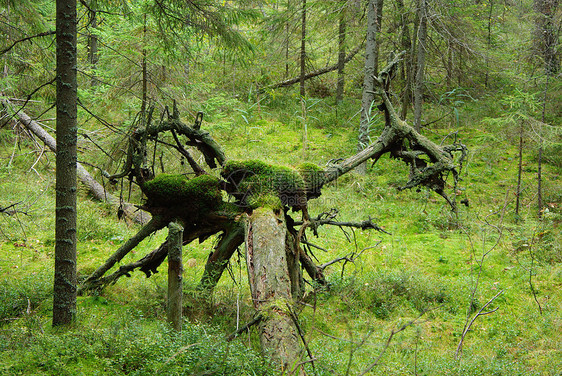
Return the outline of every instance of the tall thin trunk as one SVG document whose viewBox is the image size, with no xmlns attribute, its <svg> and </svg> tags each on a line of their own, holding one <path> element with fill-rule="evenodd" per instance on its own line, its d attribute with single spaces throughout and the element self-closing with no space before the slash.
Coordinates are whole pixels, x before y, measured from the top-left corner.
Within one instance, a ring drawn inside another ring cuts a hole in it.
<svg viewBox="0 0 562 376">
<path fill-rule="evenodd" d="M 361 113 L 357 151 L 360 151 L 369 145 L 369 132 L 371 117 L 371 109 L 374 98 L 374 83 L 375 65 L 377 49 L 377 16 L 378 2 L 383 0 L 369 0 L 367 7 L 367 30 L 365 60 L 364 73 L 363 90 L 361 106 Z M 357 167 L 356 171 L 363 174 L 366 173 L 366 165 L 363 164 Z"/>
<path fill-rule="evenodd" d="M 489 57 L 491 46 L 491 34 L 492 18 L 494 2 L 493 0 L 490 0 L 489 9 L 488 21 L 487 30 L 487 49 L 485 57 L 486 72 L 485 73 L 485 86 L 487 89 L 489 82 Z"/>
<path fill-rule="evenodd" d="M 377 35 L 376 40 L 377 38 L 377 42 L 375 44 L 374 68 L 375 75 L 376 74 L 378 74 L 379 70 L 379 58 L 380 44 L 378 41 L 378 34 L 381 30 L 382 22 L 383 10 L 384 0 L 378 0 L 376 3 L 376 28 L 375 32 Z"/>
<path fill-rule="evenodd" d="M 289 78 L 289 53 L 291 36 L 290 33 L 290 24 L 288 20 L 287 20 L 285 24 L 286 39 L 284 49 L 285 47 L 285 78 Z M 291 9 L 291 0 L 287 0 L 287 9 Z"/>
<path fill-rule="evenodd" d="M 338 72 L 337 77 L 336 100 L 336 106 L 343 100 L 343 96 L 345 83 L 345 73 L 344 73 L 346 53 L 346 31 L 347 27 L 346 2 L 343 2 L 339 17 L 338 47 Z"/>
<path fill-rule="evenodd" d="M 300 95 L 303 99 L 305 96 L 305 86 L 306 64 L 306 15 L 307 9 L 306 0 L 302 0 L 301 27 L 301 39 L 300 62 Z"/>
<path fill-rule="evenodd" d="M 539 137 L 539 151 L 538 160 L 537 181 L 538 179 L 537 194 L 538 216 L 540 219 L 542 216 L 543 203 L 542 188 L 542 166 L 543 148 L 542 131 Z M 551 71 L 547 65 L 546 69 L 546 80 L 543 98 L 542 119 L 541 118 L 543 124 L 545 122 L 547 94 L 548 90 L 550 75 Z"/>
<path fill-rule="evenodd" d="M 419 14 L 419 27 L 417 35 L 418 39 L 417 54 L 417 68 L 414 95 L 414 129 L 420 133 L 421 127 L 422 109 L 424 89 L 424 76 L 426 55 L 427 19 L 427 7 L 426 0 L 419 0 L 418 10 Z"/>
<path fill-rule="evenodd" d="M 68 324 L 72 322 L 76 313 L 76 298 L 77 294 L 76 281 L 76 237 L 77 227 L 76 222 L 77 158 L 77 27 L 76 0 L 56 0 L 56 89 L 57 93 L 56 106 L 56 132 L 57 142 L 56 165 L 55 252 L 53 310 L 53 326 Z"/>
<path fill-rule="evenodd" d="M 405 82 L 400 115 L 401 120 L 405 120 L 411 100 L 411 79 L 412 81 L 411 61 L 412 45 L 410 36 L 409 21 L 407 18 L 407 14 L 404 8 L 404 4 L 403 0 L 397 0 L 397 4 L 399 9 L 402 24 L 401 39 L 402 50 L 406 51 L 406 55 L 404 57 L 403 78 Z"/>
<path fill-rule="evenodd" d="M 543 98 L 542 118 L 542 122 L 545 123 L 547 95 L 550 77 L 558 72 L 560 67 L 557 53 L 558 41 L 558 35 L 557 28 L 554 21 L 554 17 L 560 0 L 535 0 L 534 6 L 538 15 L 536 23 L 536 35 L 538 44 L 540 47 L 540 52 L 543 57 L 546 80 Z M 542 215 L 543 204 L 542 189 L 542 167 L 543 145 L 542 135 L 540 135 L 539 145 L 538 168 L 538 182 L 537 193 L 538 213 L 539 219 Z"/>
<path fill-rule="evenodd" d="M 88 33 L 88 62 L 92 71 L 92 75 L 90 81 L 90 85 L 94 86 L 98 84 L 98 80 L 96 78 L 95 69 L 97 68 L 97 64 L 99 60 L 98 51 L 98 36 L 94 33 Z M 97 28 L 97 15 L 95 11 L 91 11 L 90 14 L 91 20 L 90 24 L 90 28 L 94 30 Z"/>
<path fill-rule="evenodd" d="M 536 30 L 537 45 L 541 47 L 539 52 L 543 58 L 545 68 L 551 76 L 557 74 L 560 68 L 559 56 L 558 55 L 559 33 L 559 28 L 554 18 L 559 4 L 559 0 L 534 0 L 534 7 L 537 13 Z"/>
<path fill-rule="evenodd" d="M 144 122 L 147 105 L 147 80 L 148 82 L 147 73 L 147 62 L 146 39 L 147 26 L 146 21 L 146 13 L 144 16 L 143 43 L 142 50 L 142 93 L 141 114 L 144 127 Z"/>
<path fill-rule="evenodd" d="M 520 202 L 521 189 L 522 171 L 522 165 L 523 143 L 523 124 L 521 124 L 520 127 L 518 156 L 519 160 L 518 161 L 518 174 L 516 194 L 516 203 L 515 214 L 519 216 Z"/>
</svg>

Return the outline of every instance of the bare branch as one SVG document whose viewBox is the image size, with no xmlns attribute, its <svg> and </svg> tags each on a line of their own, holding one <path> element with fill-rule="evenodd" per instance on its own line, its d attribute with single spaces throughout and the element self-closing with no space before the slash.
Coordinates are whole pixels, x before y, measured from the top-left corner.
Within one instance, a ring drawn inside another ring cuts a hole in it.
<svg viewBox="0 0 562 376">
<path fill-rule="evenodd" d="M 462 353 L 462 350 L 464 339 L 471 327 L 478 317 L 490 314 L 495 312 L 500 308 L 498 307 L 489 311 L 483 311 L 488 306 L 498 297 L 505 291 L 503 289 L 493 297 L 481 308 L 464 329 L 455 354 L 455 358 L 459 358 Z"/>
</svg>

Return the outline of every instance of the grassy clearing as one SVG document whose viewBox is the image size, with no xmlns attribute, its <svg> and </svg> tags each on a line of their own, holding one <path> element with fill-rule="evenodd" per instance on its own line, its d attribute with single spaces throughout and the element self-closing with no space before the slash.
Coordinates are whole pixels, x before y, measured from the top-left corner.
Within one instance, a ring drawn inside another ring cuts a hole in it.
<svg viewBox="0 0 562 376">
<path fill-rule="evenodd" d="M 395 188 L 407 180 L 408 168 L 386 157 L 370 168 L 367 176 L 348 174 L 324 189 L 322 197 L 309 203 L 311 215 L 338 207 L 341 221 L 372 218 L 392 235 L 359 231 L 343 233 L 339 228 L 322 228 L 319 238 L 308 239 L 329 252 L 314 251 L 320 263 L 366 249 L 354 264 L 335 264 L 328 269 L 329 288 L 317 292 L 299 318 L 316 361 L 316 375 L 357 375 L 384 352 L 379 365 L 372 370 L 373 375 L 557 375 L 562 367 L 562 302 L 561 223 L 562 190 L 559 166 L 545 165 L 545 196 L 549 207 L 542 221 L 535 220 L 535 165 L 532 149 L 525 153 L 521 218 L 513 216 L 517 158 L 514 140 L 497 130 L 481 125 L 482 110 L 494 103 L 491 97 L 488 102 L 468 105 L 460 117 L 467 120 L 457 134 L 471 149 L 458 198 L 469 199 L 469 207 L 462 207 L 459 227 L 442 200 L 427 192 L 398 192 Z M 254 333 L 245 334 L 229 344 L 223 338 L 252 318 L 243 254 L 236 255 L 211 301 L 202 301 L 194 291 L 214 240 L 185 247 L 185 331 L 178 337 L 168 330 L 165 323 L 166 268 L 148 280 L 139 272 L 96 295 L 79 298 L 78 319 L 73 328 L 61 333 L 50 328 L 54 201 L 53 156 L 49 153 L 39 158 L 32 141 L 22 136 L 16 149 L 12 132 L 6 129 L 0 131 L 0 206 L 18 202 L 19 215 L 0 214 L 0 375 L 77 375 L 174 374 L 275 375 L 259 355 Z M 355 132 L 352 112 L 344 107 L 336 119 L 333 108 L 322 102 L 311 104 L 307 119 L 300 118 L 295 98 L 279 96 L 258 108 L 237 102 L 224 104 L 207 126 L 232 160 L 253 158 L 294 167 L 305 161 L 323 165 L 333 158 L 347 156 L 355 152 Z M 93 201 L 81 191 L 79 210 L 79 274 L 84 277 L 101 263 L 137 228 L 118 219 L 112 209 Z M 454 357 L 467 316 L 471 319 L 493 296 L 504 291 L 489 307 L 498 311 L 477 319 L 466 336 L 461 359 Z M 134 261 L 163 242 L 165 232 L 144 241 L 124 262 Z M 426 130 L 429 137 L 439 141 L 451 131 L 451 125 Z M 413 324 L 394 336 L 389 346 L 384 348 L 391 331 L 413 320 Z M 83 158 L 100 152 L 85 149 Z M 302 139 L 305 121 L 307 125 L 306 141 Z M 542 309 L 541 316 L 532 289 Z M 134 189 L 130 200 L 138 200 Z"/>
</svg>

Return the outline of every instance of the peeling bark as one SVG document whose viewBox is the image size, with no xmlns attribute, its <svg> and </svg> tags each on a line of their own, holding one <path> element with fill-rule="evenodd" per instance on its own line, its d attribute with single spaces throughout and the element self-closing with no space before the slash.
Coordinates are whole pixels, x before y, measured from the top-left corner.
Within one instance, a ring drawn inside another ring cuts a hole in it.
<svg viewBox="0 0 562 376">
<path fill-rule="evenodd" d="M 288 373 L 301 371 L 295 370 L 301 360 L 301 351 L 298 332 L 289 310 L 293 303 L 286 251 L 286 241 L 287 231 L 284 219 L 266 207 L 254 211 L 247 220 L 246 227 L 246 241 L 247 265 L 252 298 L 255 309 L 263 316 L 259 331 L 260 341 L 263 351 L 282 369 Z"/>
<path fill-rule="evenodd" d="M 175 331 L 180 332 L 182 328 L 182 301 L 183 293 L 182 286 L 183 275 L 182 252 L 183 227 L 179 224 L 174 222 L 168 225 L 169 233 L 167 240 L 168 244 L 168 289 L 167 312 L 167 318 L 172 327 Z"/>
</svg>

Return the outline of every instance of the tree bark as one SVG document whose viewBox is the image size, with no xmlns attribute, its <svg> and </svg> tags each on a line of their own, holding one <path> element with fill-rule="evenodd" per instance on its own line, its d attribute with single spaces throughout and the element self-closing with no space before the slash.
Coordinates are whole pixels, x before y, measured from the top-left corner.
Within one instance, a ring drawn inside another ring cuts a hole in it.
<svg viewBox="0 0 562 376">
<path fill-rule="evenodd" d="M 183 234 L 183 229 L 181 225 L 175 222 L 168 224 L 169 234 L 167 239 L 168 243 L 168 288 L 167 311 L 167 318 L 174 331 L 181 332 L 182 328 L 182 302 L 183 292 L 182 287 L 183 271 L 182 256 Z"/>
<path fill-rule="evenodd" d="M 336 106 L 343 100 L 343 96 L 345 84 L 345 71 L 346 46 L 347 12 L 347 6 L 346 1 L 342 2 L 339 18 L 338 45 L 338 69 L 336 95 Z"/>
<path fill-rule="evenodd" d="M 306 0 L 302 0 L 301 25 L 301 40 L 300 63 L 300 94 L 301 98 L 305 98 L 305 87 L 306 65 L 306 15 L 307 9 Z"/>
<path fill-rule="evenodd" d="M 287 263 L 286 244 L 287 228 L 283 217 L 274 213 L 271 209 L 259 208 L 247 219 L 245 236 L 246 240 L 247 264 L 252 300 L 255 308 L 264 318 L 260 324 L 260 340 L 263 351 L 272 358 L 275 363 L 287 373 L 295 372 L 300 360 L 301 349 L 297 329 L 289 311 L 292 307 L 293 301 L 291 290 L 291 282 Z"/>
<path fill-rule="evenodd" d="M 414 129 L 418 132 L 420 132 L 421 128 L 422 109 L 424 88 L 424 76 L 426 55 L 427 21 L 427 5 L 426 0 L 419 0 L 418 10 L 419 16 L 419 26 L 417 34 L 418 41 L 417 46 L 417 69 L 415 81 L 414 98 Z"/>
<path fill-rule="evenodd" d="M 367 7 L 367 33 L 364 72 L 363 91 L 361 105 L 361 112 L 357 150 L 359 153 L 370 144 L 369 139 L 369 129 L 372 116 L 371 111 L 372 105 L 374 98 L 374 84 L 375 66 L 377 50 L 377 11 L 379 0 L 369 0 Z M 366 173 L 366 165 L 362 164 L 355 170 L 361 173 Z"/>
<path fill-rule="evenodd" d="M 95 71 L 99 59 L 98 52 L 98 36 L 94 33 L 88 32 L 88 61 L 90 65 L 90 69 L 92 69 L 92 73 L 90 81 L 90 86 L 97 86 L 98 82 Z M 97 14 L 95 10 L 90 10 L 90 27 L 95 31 L 97 28 Z"/>
<path fill-rule="evenodd" d="M 559 35 L 559 27 L 557 26 L 554 18 L 559 4 L 559 0 L 534 0 L 534 8 L 537 13 L 536 30 L 537 45 L 539 46 L 540 51 L 538 51 L 543 57 L 545 71 L 547 75 L 556 75 L 560 68 L 560 63 L 558 53 Z"/>
<path fill-rule="evenodd" d="M 403 121 L 406 119 L 411 100 L 411 84 L 412 78 L 411 63 L 411 59 L 410 55 L 412 46 L 411 42 L 409 25 L 408 14 L 405 10 L 403 0 L 397 0 L 397 3 L 400 14 L 402 24 L 401 41 L 402 50 L 406 52 L 404 59 L 403 71 L 404 87 L 401 106 L 400 117 Z"/>
<path fill-rule="evenodd" d="M 72 322 L 76 314 L 76 234 L 77 230 L 76 195 L 77 131 L 77 68 L 76 0 L 56 0 L 56 112 L 57 116 L 56 129 L 59 149 L 56 155 L 56 197 L 55 220 L 55 253 L 53 309 L 53 326 L 66 325 Z"/>
<path fill-rule="evenodd" d="M 198 290 L 211 294 L 219 280 L 230 259 L 236 250 L 244 241 L 244 226 L 237 222 L 235 222 L 229 225 L 221 237 L 213 253 L 210 254 L 206 264 L 204 273 L 198 286 Z"/>
</svg>

